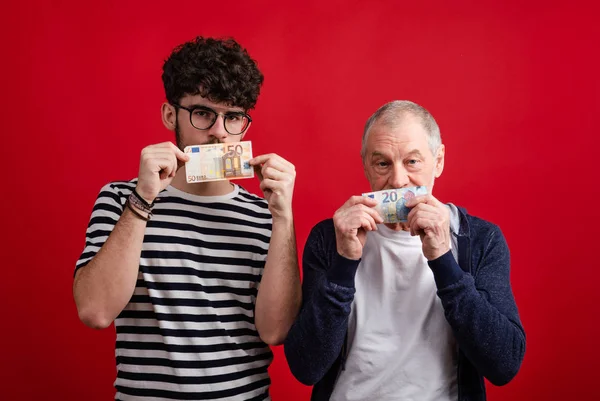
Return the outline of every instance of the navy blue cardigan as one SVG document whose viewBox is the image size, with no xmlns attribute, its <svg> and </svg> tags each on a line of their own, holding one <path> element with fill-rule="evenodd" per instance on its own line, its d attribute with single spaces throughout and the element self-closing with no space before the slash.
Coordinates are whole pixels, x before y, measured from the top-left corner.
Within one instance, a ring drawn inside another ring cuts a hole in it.
<svg viewBox="0 0 600 401">
<path fill-rule="evenodd" d="M 509 251 L 501 230 L 495 225 L 467 214 L 465 210 L 453 208 L 459 215 L 458 229 L 452 233 L 458 246 L 458 263 L 450 251 L 436 260 L 429 261 L 444 310 L 458 345 L 458 401 L 482 401 L 486 399 L 484 377 L 497 386 L 506 384 L 518 373 L 525 351 L 525 333 L 520 320 L 510 284 L 509 272 L 510 266 Z M 348 321 L 355 291 L 354 278 L 360 261 L 346 259 L 337 253 L 334 227 L 332 218 L 321 222 L 313 228 L 306 243 L 303 256 L 303 306 L 284 343 L 285 354 L 292 373 L 303 384 L 314 385 L 311 401 L 328 401 L 339 373 L 343 369 L 347 352 L 346 346 Z"/>
</svg>

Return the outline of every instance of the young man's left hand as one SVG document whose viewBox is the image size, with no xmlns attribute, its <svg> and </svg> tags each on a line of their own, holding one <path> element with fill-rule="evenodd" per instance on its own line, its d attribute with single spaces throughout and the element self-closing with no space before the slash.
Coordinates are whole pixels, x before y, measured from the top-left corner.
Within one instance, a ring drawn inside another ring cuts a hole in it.
<svg viewBox="0 0 600 401">
<path fill-rule="evenodd" d="M 263 192 L 268 204 L 274 219 L 284 218 L 287 219 L 292 219 L 292 199 L 296 173 L 294 165 L 278 155 L 272 153 L 255 157 L 249 161 L 257 174 L 260 181 L 260 188 Z"/>
</svg>

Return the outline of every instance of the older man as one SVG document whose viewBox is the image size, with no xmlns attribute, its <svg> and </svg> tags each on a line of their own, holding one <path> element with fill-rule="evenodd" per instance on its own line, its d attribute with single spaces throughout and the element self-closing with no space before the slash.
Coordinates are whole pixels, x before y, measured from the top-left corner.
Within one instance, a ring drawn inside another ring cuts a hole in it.
<svg viewBox="0 0 600 401">
<path fill-rule="evenodd" d="M 428 187 L 428 195 L 416 197 L 406 205 L 411 209 L 406 222 L 385 225 L 375 208 L 377 201 L 364 196 L 353 196 L 337 210 L 332 219 L 322 221 L 313 228 L 307 241 L 303 258 L 303 307 L 285 342 L 285 352 L 293 374 L 303 383 L 314 386 L 312 400 L 348 401 L 353 400 L 442 400 L 477 401 L 486 399 L 484 377 L 496 385 L 506 384 L 518 373 L 525 351 L 525 336 L 511 289 L 509 275 L 509 251 L 501 231 L 497 226 L 466 213 L 464 209 L 440 202 L 432 194 L 435 179 L 443 173 L 445 152 L 438 125 L 430 113 L 422 107 L 409 101 L 394 101 L 383 106 L 368 120 L 363 134 L 362 155 L 365 174 L 373 191 L 422 186 Z"/>
</svg>

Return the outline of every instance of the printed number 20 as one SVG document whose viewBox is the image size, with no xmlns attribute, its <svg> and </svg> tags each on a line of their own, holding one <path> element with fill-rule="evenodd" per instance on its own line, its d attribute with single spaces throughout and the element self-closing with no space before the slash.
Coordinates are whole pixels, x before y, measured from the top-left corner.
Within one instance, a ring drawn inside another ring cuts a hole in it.
<svg viewBox="0 0 600 401">
<path fill-rule="evenodd" d="M 398 196 L 396 192 L 394 191 L 390 192 L 383 192 L 383 194 L 382 194 L 384 197 L 381 203 L 396 202 L 398 198 L 396 197 Z"/>
</svg>

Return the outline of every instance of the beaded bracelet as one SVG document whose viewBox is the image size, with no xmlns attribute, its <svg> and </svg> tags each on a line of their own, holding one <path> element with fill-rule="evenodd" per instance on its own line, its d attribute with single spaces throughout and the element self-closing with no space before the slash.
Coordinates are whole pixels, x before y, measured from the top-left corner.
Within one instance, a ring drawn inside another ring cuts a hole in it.
<svg viewBox="0 0 600 401">
<path fill-rule="evenodd" d="M 148 203 L 135 189 L 133 189 L 132 194 L 133 195 L 143 204 L 145 205 L 147 209 L 152 209 L 150 208 L 154 207 L 155 203 L 154 200 L 152 203 Z"/>
<path fill-rule="evenodd" d="M 150 215 L 152 214 L 152 208 L 153 204 L 149 204 L 138 195 L 136 197 L 136 193 L 135 191 L 130 194 L 130 195 L 128 199 L 129 203 L 139 209 L 145 212 Z"/>
<path fill-rule="evenodd" d="M 136 210 L 134 206 L 132 206 L 128 199 L 125 204 L 125 206 L 139 218 L 147 222 L 148 221 L 149 221 L 152 216 L 151 212 L 150 214 L 149 212 L 148 217 L 143 216 L 140 212 Z"/>
</svg>

